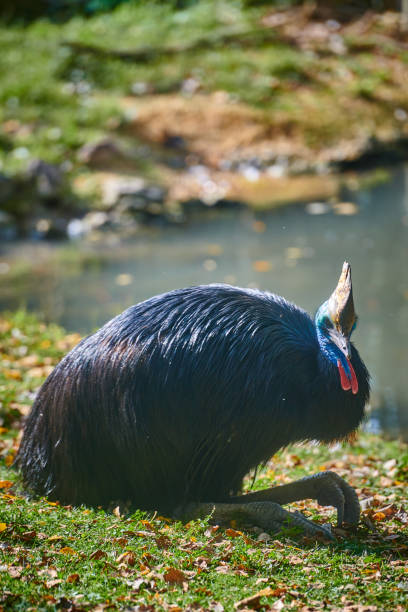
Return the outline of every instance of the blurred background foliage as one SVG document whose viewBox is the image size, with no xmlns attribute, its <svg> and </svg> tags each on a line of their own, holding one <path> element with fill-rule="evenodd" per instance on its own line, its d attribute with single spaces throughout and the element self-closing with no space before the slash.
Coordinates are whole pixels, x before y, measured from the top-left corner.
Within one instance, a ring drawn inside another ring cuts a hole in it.
<svg viewBox="0 0 408 612">
<path fill-rule="evenodd" d="M 47 17 L 53 20 L 64 20 L 78 14 L 90 16 L 97 13 L 110 11 L 120 4 L 130 3 L 141 4 L 154 4 L 154 1 L 136 0 L 40 0 L 34 3 L 30 0 L 3 0 L 0 7 L 0 15 L 7 19 L 18 19 L 27 21 L 41 17 Z M 346 3 L 335 0 L 320 0 L 319 4 L 331 10 L 335 10 L 341 14 L 347 15 L 368 10 L 398 10 L 400 6 L 400 0 L 352 0 Z M 299 0 L 245 0 L 244 4 L 251 6 L 260 6 L 283 7 L 299 5 L 306 2 Z M 170 0 L 165 3 L 176 9 L 184 9 L 198 2 L 200 0 Z"/>
</svg>

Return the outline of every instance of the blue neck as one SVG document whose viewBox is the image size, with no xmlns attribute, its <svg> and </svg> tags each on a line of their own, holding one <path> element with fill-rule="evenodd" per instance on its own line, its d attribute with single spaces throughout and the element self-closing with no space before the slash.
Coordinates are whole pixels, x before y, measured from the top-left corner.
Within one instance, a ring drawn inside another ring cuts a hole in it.
<svg viewBox="0 0 408 612">
<path fill-rule="evenodd" d="M 337 367 L 338 361 L 340 361 L 347 375 L 350 376 L 350 370 L 347 359 L 341 350 L 333 341 L 329 333 L 329 329 L 327 321 L 328 317 L 328 306 L 326 301 L 319 309 L 317 313 L 316 312 L 315 323 L 317 336 L 321 352 L 329 361 Z"/>
<path fill-rule="evenodd" d="M 321 351 L 326 357 L 331 362 L 336 365 L 339 359 L 343 362 L 344 357 L 340 350 L 337 347 L 319 326 L 316 326 L 317 336 Z"/>
</svg>

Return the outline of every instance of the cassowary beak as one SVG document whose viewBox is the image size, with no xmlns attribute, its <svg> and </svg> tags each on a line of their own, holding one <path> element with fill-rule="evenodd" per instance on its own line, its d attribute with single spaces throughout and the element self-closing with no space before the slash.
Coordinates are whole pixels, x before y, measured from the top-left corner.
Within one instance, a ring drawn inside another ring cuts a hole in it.
<svg viewBox="0 0 408 612">
<path fill-rule="evenodd" d="M 347 262 L 344 262 L 341 274 L 336 288 L 333 292 L 328 301 L 328 308 L 330 316 L 336 328 L 343 340 L 348 344 L 348 338 L 350 335 L 356 318 L 355 314 L 352 289 L 351 268 Z M 342 351 L 344 352 L 342 345 L 337 340 L 333 339 Z M 349 346 L 347 350 L 349 354 Z"/>
<path fill-rule="evenodd" d="M 331 340 L 338 347 L 345 357 L 347 364 L 346 369 L 339 358 L 337 362 L 337 365 L 340 377 L 341 386 L 344 391 L 352 390 L 353 395 L 358 394 L 358 382 L 351 360 L 350 341 L 342 333 L 336 330 L 332 330 L 330 333 Z"/>
<path fill-rule="evenodd" d="M 337 330 L 331 330 L 329 335 L 332 341 L 340 350 L 343 353 L 347 360 L 351 360 L 351 354 L 350 343 L 348 339 L 342 333 Z"/>
</svg>

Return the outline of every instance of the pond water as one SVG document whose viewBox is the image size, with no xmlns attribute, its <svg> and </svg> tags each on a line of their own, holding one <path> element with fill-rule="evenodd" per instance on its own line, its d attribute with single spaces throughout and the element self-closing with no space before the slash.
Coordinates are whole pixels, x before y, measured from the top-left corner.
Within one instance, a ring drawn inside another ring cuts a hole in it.
<svg viewBox="0 0 408 612">
<path fill-rule="evenodd" d="M 346 202 L 336 207 L 316 203 L 294 205 L 260 213 L 247 210 L 212 212 L 193 220 L 187 226 L 159 229 L 123 244 L 114 236 L 103 236 L 99 241 L 64 244 L 26 243 L 1 245 L 0 254 L 0 310 L 22 306 L 40 312 L 49 320 L 59 322 L 70 331 L 88 333 L 128 306 L 152 295 L 178 287 L 213 282 L 225 282 L 242 286 L 256 286 L 285 296 L 313 314 L 335 287 L 344 259 L 352 264 L 355 307 L 359 316 L 359 324 L 353 338 L 372 375 L 372 412 L 367 427 L 408 438 L 408 168 L 399 168 L 388 182 L 369 189 L 343 194 Z"/>
</svg>

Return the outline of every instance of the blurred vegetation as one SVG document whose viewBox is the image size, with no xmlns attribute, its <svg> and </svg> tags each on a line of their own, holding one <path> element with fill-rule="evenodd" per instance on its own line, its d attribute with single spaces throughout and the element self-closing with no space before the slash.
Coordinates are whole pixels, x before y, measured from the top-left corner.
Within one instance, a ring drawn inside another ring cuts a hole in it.
<svg viewBox="0 0 408 612">
<path fill-rule="evenodd" d="M 205 0 L 162 2 L 104 0 L 50 1 L 32 5 L 35 10 L 50 17 L 67 7 L 76 14 L 62 22 L 48 18 L 7 22 L 7 9 L 15 3 L 3 3 L 6 17 L 0 24 L 0 172 L 11 174 L 24 171 L 33 158 L 59 164 L 72 178 L 89 169 L 77 155 L 82 146 L 106 137 L 127 138 L 132 146 L 151 144 L 146 130 L 132 128 L 140 107 L 149 108 L 152 100 L 164 94 L 190 100 L 196 93 L 206 96 L 223 91 L 231 108 L 237 103 L 255 109 L 258 115 L 241 116 L 248 125 L 256 121 L 259 128 L 260 149 L 286 138 L 299 156 L 308 154 L 311 161 L 324 148 L 329 149 L 325 159 L 342 158 L 340 141 L 364 143 L 378 137 L 393 140 L 402 136 L 408 109 L 408 91 L 400 86 L 408 73 L 408 51 L 399 36 L 396 18 L 361 17 L 361 24 L 341 25 L 334 17 L 342 18 L 342 3 L 328 2 L 316 7 L 310 19 L 302 10 L 312 5 L 284 0 L 274 2 Z M 189 153 L 197 143 L 190 141 L 164 98 L 162 114 L 146 117 L 150 129 L 180 137 Z M 136 171 L 153 176 L 151 152 L 137 151 Z M 354 16 L 374 3 L 353 1 Z M 212 136 L 211 148 L 214 152 L 225 136 Z M 376 1 L 375 6 L 383 10 L 393 3 Z M 19 16 L 28 16 L 21 1 L 18 5 Z M 124 98 L 133 105 L 124 109 Z M 209 156 L 204 152 L 204 164 Z"/>
<path fill-rule="evenodd" d="M 79 13 L 89 15 L 99 12 L 107 11 L 111 10 L 121 3 L 127 2 L 130 0 L 40 0 L 34 3 L 29 0 L 21 0 L 17 3 L 12 0 L 4 0 L 0 9 L 0 13 L 9 19 L 18 18 L 25 20 L 29 20 L 41 17 L 45 17 L 57 19 L 65 19 Z"/>
<path fill-rule="evenodd" d="M 29 0 L 19 0 L 16 4 L 15 0 L 3 0 L 0 10 L 0 14 L 9 19 L 22 19 L 26 21 L 42 17 L 58 20 L 68 19 L 77 14 L 89 16 L 98 13 L 111 11 L 119 5 L 132 2 L 140 5 L 153 4 L 152 0 L 40 0 L 34 3 Z M 353 0 L 344 6 L 337 0 L 328 0 L 324 2 L 320 0 L 320 4 L 335 10 L 345 13 L 353 14 L 357 11 L 363 12 L 367 10 L 398 10 L 400 4 L 398 0 Z M 244 4 L 248 6 L 259 6 L 284 7 L 305 4 L 305 0 L 244 0 Z M 195 5 L 201 0 L 167 0 L 166 4 L 170 5 L 175 9 L 184 9 Z"/>
<path fill-rule="evenodd" d="M 111 11 L 119 5 L 132 2 L 143 6 L 143 5 L 155 3 L 147 0 L 40 0 L 34 3 L 29 0 L 21 0 L 17 3 L 12 0 L 4 0 L 0 9 L 0 14 L 12 19 L 19 18 L 25 20 L 31 20 L 40 17 L 46 17 L 57 20 L 67 19 L 77 14 L 88 15 L 92 15 L 96 13 L 107 12 Z M 252 5 L 261 4 L 275 6 L 286 6 L 300 4 L 302 0 L 247 0 L 245 4 Z M 200 0 L 170 0 L 166 3 L 176 9 L 183 9 L 196 4 Z M 373 3 L 368 1 L 364 3 L 369 5 Z"/>
</svg>

